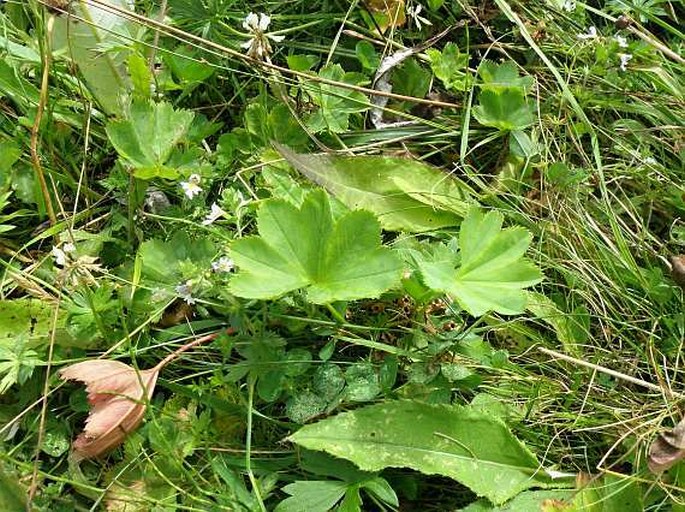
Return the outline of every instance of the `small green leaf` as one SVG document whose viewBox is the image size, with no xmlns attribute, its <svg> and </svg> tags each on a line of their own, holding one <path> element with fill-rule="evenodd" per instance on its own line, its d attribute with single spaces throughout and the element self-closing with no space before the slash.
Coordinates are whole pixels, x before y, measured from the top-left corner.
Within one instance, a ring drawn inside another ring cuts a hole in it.
<svg viewBox="0 0 685 512">
<path fill-rule="evenodd" d="M 315 133 L 327 130 L 336 133 L 344 132 L 348 129 L 350 114 L 366 111 L 369 105 L 368 99 L 362 93 L 355 91 L 324 83 L 319 83 L 312 86 L 313 90 L 309 93 L 314 104 L 320 108 L 306 119 L 307 126 Z M 329 80 L 346 83 L 352 85 L 358 85 L 361 80 L 361 76 L 354 73 L 346 73 L 339 64 L 329 64 L 320 70 L 319 77 Z"/>
<path fill-rule="evenodd" d="M 377 214 L 384 229 L 420 232 L 458 224 L 472 203 L 467 187 L 434 167 L 414 160 L 381 156 L 342 157 L 329 155 L 312 155 L 295 153 L 285 146 L 277 145 L 277 149 L 288 162 L 309 179 L 325 188 L 351 209 L 364 208 Z"/>
<path fill-rule="evenodd" d="M 140 98 L 145 99 L 149 99 L 151 95 L 151 86 L 153 82 L 153 77 L 146 60 L 142 56 L 137 53 L 132 53 L 128 58 L 128 71 L 132 84 L 134 94 Z"/>
<path fill-rule="evenodd" d="M 434 74 L 443 84 L 445 88 L 457 91 L 463 91 L 468 90 L 471 85 L 471 77 L 468 73 L 468 67 L 469 55 L 460 53 L 459 49 L 456 44 L 450 42 L 446 44 L 442 51 L 432 48 L 426 50 Z"/>
<path fill-rule="evenodd" d="M 182 279 L 189 278 L 200 269 L 209 269 L 216 252 L 213 244 L 206 238 L 191 240 L 185 232 L 179 231 L 168 241 L 152 239 L 141 244 L 138 255 L 142 262 L 142 276 L 155 282 L 175 285 L 180 283 Z"/>
<path fill-rule="evenodd" d="M 335 456 L 352 461 L 363 471 L 377 471 L 390 467 L 408 467 L 426 474 L 437 474 L 450 477 L 497 504 L 503 503 L 525 489 L 533 487 L 549 487 L 553 483 L 544 475 L 536 458 L 522 443 L 515 438 L 503 422 L 464 407 L 431 405 L 410 401 L 395 401 L 370 406 L 341 414 L 304 427 L 287 439 L 308 449 L 325 451 Z"/>
<path fill-rule="evenodd" d="M 473 109 L 474 116 L 478 122 L 485 126 L 491 126 L 503 131 L 520 130 L 532 125 L 535 119 L 532 110 L 526 101 L 523 91 L 519 89 L 508 88 L 500 91 L 488 90 L 483 90 L 480 94 L 479 98 L 480 104 Z"/>
<path fill-rule="evenodd" d="M 283 491 L 290 495 L 290 496 L 276 506 L 275 512 L 326 512 L 333 508 L 345 495 L 348 485 L 346 482 L 338 481 L 298 481 L 283 487 Z"/>
<path fill-rule="evenodd" d="M 35 367 L 42 362 L 35 351 L 28 348 L 26 344 L 26 339 L 22 337 L 13 338 L 0 341 L 0 375 L 2 378 L 0 381 L 0 395 L 7 391 L 12 385 L 25 383 L 31 376 Z"/>
<path fill-rule="evenodd" d="M 181 141 L 188 131 L 194 116 L 193 112 L 182 110 L 176 110 L 168 103 L 153 103 L 146 101 L 134 101 L 131 106 L 126 119 L 112 121 L 107 124 L 106 131 L 109 138 L 124 163 L 134 169 L 139 168 L 147 178 L 156 175 L 170 177 L 169 169 L 164 166 L 176 145 Z"/>
<path fill-rule="evenodd" d="M 506 61 L 500 64 L 497 64 L 488 60 L 484 60 L 480 65 L 478 69 L 478 74 L 482 81 L 482 88 L 496 91 L 509 88 L 517 88 L 523 90 L 527 89 L 532 85 L 534 81 L 533 77 L 528 76 L 524 77 L 520 77 L 515 63 L 511 61 Z"/>
<path fill-rule="evenodd" d="M 272 299 L 298 289 L 305 288 L 311 301 L 320 304 L 343 300 L 377 297 L 399 282 L 401 263 L 392 251 L 380 245 L 380 227 L 372 214 L 362 210 L 348 212 L 334 222 L 328 198 L 321 190 L 308 194 L 300 209 L 283 200 L 269 200 L 259 209 L 257 217 L 259 236 L 246 237 L 233 243 L 232 256 L 239 270 L 229 285 L 230 291 L 241 298 Z"/>
<path fill-rule="evenodd" d="M 521 314 L 526 308 L 527 298 L 524 288 L 540 282 L 542 277 L 540 271 L 531 263 L 523 258 L 531 240 L 531 235 L 524 228 L 510 228 L 502 230 L 503 216 L 497 212 L 484 213 L 475 207 L 467 216 L 461 226 L 459 237 L 459 258 L 446 246 L 438 246 L 432 256 L 418 263 L 426 285 L 435 290 L 452 295 L 466 311 L 475 316 L 483 315 L 489 311 L 495 311 L 504 314 Z M 460 264 L 454 269 L 458 259 Z"/>
<path fill-rule="evenodd" d="M 198 58 L 198 54 L 195 48 L 185 45 L 180 45 L 175 48 L 173 52 L 165 52 L 164 59 L 173 73 L 181 82 L 190 83 L 196 83 L 205 81 L 214 74 L 215 68 Z"/>
</svg>

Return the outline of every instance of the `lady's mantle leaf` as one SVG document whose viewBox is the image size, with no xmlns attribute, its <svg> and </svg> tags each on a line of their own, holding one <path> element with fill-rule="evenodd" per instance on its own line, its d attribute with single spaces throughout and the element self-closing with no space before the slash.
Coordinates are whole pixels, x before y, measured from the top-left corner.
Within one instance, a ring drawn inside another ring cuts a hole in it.
<svg viewBox="0 0 685 512">
<path fill-rule="evenodd" d="M 503 131 L 521 130 L 531 125 L 535 120 L 531 107 L 527 103 L 523 91 L 517 89 L 509 88 L 501 91 L 483 90 L 479 96 L 480 104 L 473 109 L 474 118 L 484 126 L 491 126 Z"/>
<path fill-rule="evenodd" d="M 525 310 L 527 299 L 524 289 L 541 281 L 541 273 L 533 264 L 523 258 L 531 240 L 531 235 L 524 228 L 515 228 L 501 229 L 503 216 L 495 211 L 485 214 L 478 209 L 472 209 L 462 223 L 459 236 L 459 258 L 442 245 L 432 257 L 419 262 L 419 267 L 426 285 L 434 290 L 452 295 L 466 311 L 475 316 L 480 316 L 492 310 L 504 314 L 518 314 Z M 459 267 L 454 268 L 459 259 Z"/>
<path fill-rule="evenodd" d="M 179 171 L 164 165 L 171 155 L 172 151 L 187 133 L 194 116 L 192 112 L 184 110 L 175 110 L 169 103 L 153 103 L 145 101 L 135 101 L 131 106 L 126 119 L 109 122 L 106 128 L 107 135 L 123 161 L 129 166 L 134 168 L 134 174 L 138 177 L 145 179 L 156 177 L 176 178 Z"/>
<path fill-rule="evenodd" d="M 306 288 L 311 301 L 320 304 L 336 301 L 376 297 L 397 283 L 401 270 L 401 263 L 391 250 L 380 245 L 380 226 L 372 213 L 364 211 L 351 211 L 334 221 L 326 192 L 319 190 L 308 194 L 300 209 L 283 200 L 268 200 L 258 211 L 258 236 L 249 237 L 236 241 L 232 247 L 232 256 L 239 271 L 230 284 L 230 291 L 241 298 L 271 299 L 301 288 Z"/>
<path fill-rule="evenodd" d="M 331 454 L 352 461 L 364 471 L 378 471 L 388 467 L 408 467 L 426 474 L 439 474 L 453 478 L 496 504 L 501 504 L 523 490 L 534 487 L 549 487 L 553 483 L 542 471 L 536 458 L 521 442 L 516 439 L 502 421 L 463 407 L 432 405 L 409 401 L 395 401 L 366 407 L 342 414 L 304 427 L 291 436 L 289 440 L 308 449 L 325 451 Z"/>
<path fill-rule="evenodd" d="M 119 445 L 131 431 L 135 429 L 142 420 L 146 407 L 146 402 L 152 395 L 160 369 L 159 366 L 143 371 L 139 371 L 123 363 L 109 360 L 88 360 L 66 367 L 60 371 L 60 377 L 65 380 L 77 380 L 85 383 L 91 410 L 84 430 L 73 443 L 74 454 L 78 460 L 96 457 Z"/>
</svg>

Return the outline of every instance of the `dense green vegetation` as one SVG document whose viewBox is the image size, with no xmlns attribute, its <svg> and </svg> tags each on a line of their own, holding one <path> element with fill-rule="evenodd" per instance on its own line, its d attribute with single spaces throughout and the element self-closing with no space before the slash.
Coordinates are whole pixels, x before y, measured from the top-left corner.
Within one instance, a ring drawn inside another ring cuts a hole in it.
<svg viewBox="0 0 685 512">
<path fill-rule="evenodd" d="M 683 3 L 662 0 L 542 1 L 395 0 L 252 2 L 237 0 L 87 1 L 13 0 L 0 4 L 0 510 L 219 511 L 599 511 L 685 510 L 685 423 L 681 424 L 685 264 L 685 129 Z"/>
</svg>

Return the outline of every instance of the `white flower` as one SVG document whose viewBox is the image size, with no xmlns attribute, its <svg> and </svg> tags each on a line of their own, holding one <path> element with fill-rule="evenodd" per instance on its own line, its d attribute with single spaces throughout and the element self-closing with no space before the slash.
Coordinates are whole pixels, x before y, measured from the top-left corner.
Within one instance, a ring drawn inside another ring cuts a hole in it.
<svg viewBox="0 0 685 512">
<path fill-rule="evenodd" d="M 266 33 L 270 24 L 271 20 L 269 16 L 263 13 L 258 14 L 250 12 L 246 17 L 242 24 L 243 28 L 248 31 L 251 38 L 240 46 L 247 50 L 248 56 L 259 59 L 267 58 L 273 52 L 269 39 L 275 42 L 280 42 L 284 40 L 285 36 Z"/>
<path fill-rule="evenodd" d="M 222 256 L 218 261 L 212 262 L 211 266 L 213 271 L 219 273 L 227 273 L 233 270 L 235 265 L 233 260 L 230 257 Z"/>
<path fill-rule="evenodd" d="M 621 53 L 620 55 L 619 53 L 620 63 L 620 67 L 621 71 L 626 71 L 628 62 L 633 58 L 632 54 L 625 54 Z"/>
<path fill-rule="evenodd" d="M 614 36 L 614 40 L 617 42 L 619 47 L 622 48 L 627 48 L 628 46 L 627 39 L 623 36 L 619 35 L 615 35 L 617 36 Z"/>
<path fill-rule="evenodd" d="M 562 6 L 563 11 L 571 12 L 575 11 L 576 7 L 576 2 L 572 0 L 565 0 Z"/>
<path fill-rule="evenodd" d="M 200 175 L 196 174 L 191 174 L 187 182 L 181 182 L 180 184 L 185 194 L 189 199 L 193 199 L 194 197 L 202 192 L 202 189 L 199 185 L 201 181 Z"/>
<path fill-rule="evenodd" d="M 67 256 L 65 252 L 61 249 L 55 246 L 53 246 L 51 253 L 55 260 L 55 264 L 62 267 L 66 265 L 67 261 Z"/>
<path fill-rule="evenodd" d="M 649 165 L 656 165 L 658 164 L 657 160 L 653 157 L 649 156 L 649 157 L 644 158 L 643 163 Z"/>
<path fill-rule="evenodd" d="M 227 213 L 222 209 L 215 203 L 212 203 L 210 211 L 202 222 L 202 225 L 206 226 L 211 224 L 218 219 Z"/>
<path fill-rule="evenodd" d="M 192 285 L 191 281 L 187 281 L 183 283 L 176 286 L 175 289 L 176 294 L 181 298 L 188 304 L 191 305 L 197 301 L 191 296 L 192 290 Z"/>
<path fill-rule="evenodd" d="M 598 37 L 598 34 L 595 26 L 590 26 L 587 31 L 587 33 L 577 35 L 577 38 L 583 40 L 587 40 L 594 39 Z"/>
<path fill-rule="evenodd" d="M 271 20 L 269 16 L 263 13 L 258 14 L 250 12 L 246 17 L 242 24 L 243 28 L 249 32 L 253 33 L 258 32 L 267 32 Z"/>
<path fill-rule="evenodd" d="M 416 6 L 411 5 L 406 8 L 406 13 L 413 21 L 416 27 L 419 32 L 422 28 L 422 24 L 429 26 L 432 26 L 432 24 L 429 20 L 422 16 L 420 14 L 423 9 L 422 5 L 417 3 Z"/>
<path fill-rule="evenodd" d="M 76 249 L 75 245 L 69 241 L 62 246 L 62 250 L 66 253 L 70 253 L 75 251 Z"/>
</svg>

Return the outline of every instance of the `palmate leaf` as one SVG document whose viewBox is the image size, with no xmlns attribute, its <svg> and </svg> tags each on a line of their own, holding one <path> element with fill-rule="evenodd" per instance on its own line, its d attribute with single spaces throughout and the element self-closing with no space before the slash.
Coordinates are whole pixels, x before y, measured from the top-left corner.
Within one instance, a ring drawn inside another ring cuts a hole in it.
<svg viewBox="0 0 685 512">
<path fill-rule="evenodd" d="M 481 92 L 479 98 L 480 104 L 473 109 L 474 116 L 478 122 L 485 126 L 491 126 L 503 131 L 520 130 L 529 126 L 534 122 L 533 111 L 526 101 L 523 90 L 518 88 L 506 88 L 499 91 L 487 89 Z"/>
<path fill-rule="evenodd" d="M 351 114 L 365 111 L 368 107 L 368 99 L 361 93 L 325 83 L 321 83 L 311 87 L 310 95 L 312 100 L 319 108 L 307 118 L 306 123 L 309 129 L 315 133 L 327 130 L 337 133 L 347 131 L 349 124 L 349 118 Z M 320 70 L 319 77 L 330 80 L 356 85 L 361 80 L 362 76 L 356 73 L 345 72 L 339 64 L 330 64 Z"/>
<path fill-rule="evenodd" d="M 347 412 L 304 427 L 287 439 L 308 449 L 325 451 L 336 456 L 353 462 L 364 471 L 377 471 L 390 467 L 408 467 L 426 474 L 437 474 L 453 478 L 496 504 L 501 504 L 525 489 L 536 487 L 549 487 L 553 485 L 550 478 L 541 469 L 536 457 L 513 435 L 502 421 L 465 407 L 426 404 L 412 401 L 392 401 Z"/>
<path fill-rule="evenodd" d="M 269 200 L 260 208 L 257 217 L 259 235 L 237 240 L 232 246 L 232 256 L 239 270 L 229 284 L 231 293 L 244 298 L 271 299 L 305 287 L 310 301 L 319 304 L 337 301 L 376 297 L 399 282 L 401 263 L 392 251 L 380 245 L 380 226 L 372 213 L 360 210 L 349 212 L 334 221 L 328 198 L 324 191 L 318 190 L 308 194 L 300 209 L 283 200 Z"/>
<path fill-rule="evenodd" d="M 176 169 L 168 168 L 164 165 L 171 155 L 172 151 L 187 133 L 194 116 L 192 112 L 184 110 L 175 110 L 170 103 L 154 103 L 146 101 L 134 101 L 131 106 L 126 119 L 112 121 L 107 124 L 106 131 L 112 144 L 123 161 L 129 166 L 134 168 L 134 175 L 143 178 L 164 177 L 174 179 L 177 175 Z"/>
<path fill-rule="evenodd" d="M 439 246 L 432 256 L 421 260 L 418 265 L 425 283 L 429 288 L 449 294 L 458 301 L 461 306 L 472 315 L 479 316 L 491 311 L 506 314 L 520 314 L 526 309 L 527 297 L 524 289 L 541 281 L 542 276 L 539 270 L 530 262 L 523 258 L 531 240 L 531 234 L 522 228 L 510 228 L 502 230 L 503 216 L 497 212 L 484 213 L 475 207 L 468 213 L 461 226 L 459 236 L 459 257 L 445 246 Z M 460 264 L 455 268 L 458 259 Z"/>
</svg>

